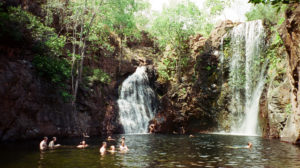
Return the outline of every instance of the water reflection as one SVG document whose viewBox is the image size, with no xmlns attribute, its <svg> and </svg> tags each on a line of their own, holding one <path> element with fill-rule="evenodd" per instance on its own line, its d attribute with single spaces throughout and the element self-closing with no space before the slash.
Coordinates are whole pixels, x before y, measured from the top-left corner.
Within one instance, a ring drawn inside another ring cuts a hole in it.
<svg viewBox="0 0 300 168">
<path fill-rule="evenodd" d="M 45 151 L 40 151 L 40 158 L 38 162 L 38 168 L 42 168 L 43 167 L 42 164 L 44 159 Z"/>
<path fill-rule="evenodd" d="M 259 137 L 230 136 L 226 135 L 195 135 L 194 139 L 183 135 L 125 135 L 127 145 L 130 150 L 126 153 L 119 153 L 121 152 L 111 153 L 107 152 L 105 155 L 101 156 L 99 152 L 100 145 L 103 140 L 99 139 L 93 139 L 89 140 L 90 147 L 85 149 L 79 149 L 75 148 L 77 142 L 66 141 L 64 144 L 69 144 L 63 147 L 53 150 L 44 151 L 24 149 L 15 145 L 11 147 L 1 148 L 0 153 L 1 161 L 1 167 L 10 168 L 30 167 L 47 168 L 87 168 L 98 168 L 107 167 L 111 168 L 118 167 L 178 167 L 297 167 L 300 163 L 300 152 L 299 147 L 290 144 L 282 143 L 276 140 L 266 140 Z M 241 145 L 245 146 L 249 141 L 254 144 L 251 150 L 243 148 L 228 148 L 227 146 Z M 120 137 L 116 137 L 116 142 L 118 148 L 119 146 Z M 37 148 L 36 144 L 29 147 Z M 18 149 L 19 153 L 13 153 Z"/>
</svg>

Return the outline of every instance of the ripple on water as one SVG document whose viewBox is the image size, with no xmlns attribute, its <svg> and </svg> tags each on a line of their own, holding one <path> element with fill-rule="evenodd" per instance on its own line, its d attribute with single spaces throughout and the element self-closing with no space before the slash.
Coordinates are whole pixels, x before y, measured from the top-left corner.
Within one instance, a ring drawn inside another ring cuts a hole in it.
<svg viewBox="0 0 300 168">
<path fill-rule="evenodd" d="M 233 154 L 229 153 L 225 153 L 224 155 L 227 156 L 231 156 Z"/>
<path fill-rule="evenodd" d="M 200 167 L 204 165 L 202 164 L 200 164 L 192 162 L 189 164 L 192 166 Z"/>
<path fill-rule="evenodd" d="M 199 157 L 204 158 L 208 158 L 210 156 L 208 155 L 202 155 Z"/>
<path fill-rule="evenodd" d="M 209 161 L 206 162 L 213 163 L 217 163 L 217 161 L 213 160 Z"/>
<path fill-rule="evenodd" d="M 212 138 L 208 139 L 204 135 L 200 138 L 195 137 L 193 143 L 190 143 L 190 139 L 182 139 L 179 142 L 176 136 L 156 135 L 154 136 L 143 135 L 139 136 L 132 136 L 127 145 L 131 150 L 127 153 L 122 154 L 116 153 L 113 155 L 108 154 L 102 157 L 98 156 L 99 144 L 91 144 L 90 148 L 84 150 L 80 150 L 73 148 L 62 148 L 58 150 L 49 151 L 45 151 L 42 159 L 39 151 L 23 150 L 15 147 L 7 151 L 0 147 L 0 154 L 2 153 L 0 161 L 11 159 L 8 163 L 0 164 L 3 167 L 17 168 L 22 167 L 36 167 L 38 160 L 44 168 L 65 167 L 63 168 L 86 167 L 94 168 L 99 167 L 133 167 L 137 168 L 152 167 L 176 168 L 179 167 L 226 167 L 262 167 L 266 166 L 273 167 L 299 167 L 300 163 L 300 148 L 287 144 L 282 144 L 278 141 L 267 141 L 257 138 L 264 143 L 256 143 L 252 140 L 254 144 L 253 150 L 241 149 L 234 150 L 226 147 L 235 144 L 244 144 L 248 141 L 247 137 L 242 137 L 236 138 L 232 136 L 224 136 L 220 137 L 224 140 L 224 145 L 219 147 L 219 144 L 214 142 L 220 139 L 219 135 L 215 135 L 215 139 Z M 15 160 L 16 157 L 8 156 L 8 152 L 17 150 L 23 152 L 17 157 L 21 159 Z M 196 146 L 196 141 L 203 142 Z M 29 153 L 32 153 L 33 157 L 29 158 Z M 173 145 L 169 144 L 171 140 Z M 207 145 L 210 143 L 215 145 Z M 211 151 L 207 149 L 212 148 Z"/>
</svg>

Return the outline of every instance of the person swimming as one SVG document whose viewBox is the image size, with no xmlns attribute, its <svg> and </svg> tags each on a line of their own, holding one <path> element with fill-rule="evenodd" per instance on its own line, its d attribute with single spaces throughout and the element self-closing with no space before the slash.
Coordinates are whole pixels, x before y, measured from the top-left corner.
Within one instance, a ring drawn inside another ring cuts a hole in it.
<svg viewBox="0 0 300 168">
<path fill-rule="evenodd" d="M 155 132 L 155 124 L 150 124 L 149 127 L 149 133 L 151 134 Z"/>
<path fill-rule="evenodd" d="M 115 141 L 115 139 L 114 139 L 110 136 L 108 136 L 107 140 L 110 141 Z"/>
<path fill-rule="evenodd" d="M 46 150 L 47 148 L 47 144 L 48 138 L 46 137 L 44 137 L 42 141 L 41 141 L 39 146 L 40 148 L 40 150 Z"/>
<path fill-rule="evenodd" d="M 251 144 L 253 143 L 249 142 L 248 141 L 247 146 L 242 145 L 228 146 L 227 145 L 228 148 L 237 149 L 243 149 L 244 148 L 251 149 L 253 145 Z"/>
<path fill-rule="evenodd" d="M 77 147 L 78 148 L 82 148 L 80 149 L 88 147 L 88 143 L 87 145 L 86 142 L 84 140 L 81 142 L 80 143 Z"/>
<path fill-rule="evenodd" d="M 106 150 L 107 144 L 108 143 L 104 142 L 103 141 L 102 146 L 99 151 L 101 155 L 105 154 Z"/>
<path fill-rule="evenodd" d="M 127 146 L 125 144 L 125 138 L 124 135 L 121 139 L 120 151 L 123 152 L 127 152 L 129 150 Z"/>
<path fill-rule="evenodd" d="M 252 143 L 250 142 L 248 142 L 247 148 L 250 148 L 248 149 L 252 148 Z"/>
<path fill-rule="evenodd" d="M 116 152 L 115 147 L 113 144 L 111 147 L 110 145 L 110 150 L 108 150 L 108 152 L 113 153 L 115 153 Z"/>
<path fill-rule="evenodd" d="M 48 146 L 50 149 L 53 149 L 60 146 L 60 144 L 56 144 L 54 143 L 58 140 L 57 139 L 56 137 L 53 137 L 52 142 L 51 140 Z"/>
</svg>

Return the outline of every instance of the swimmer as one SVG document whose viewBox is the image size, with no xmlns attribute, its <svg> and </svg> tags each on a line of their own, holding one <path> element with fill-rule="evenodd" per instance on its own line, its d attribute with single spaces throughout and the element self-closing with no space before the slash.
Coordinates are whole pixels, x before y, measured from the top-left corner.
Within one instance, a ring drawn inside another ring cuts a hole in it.
<svg viewBox="0 0 300 168">
<path fill-rule="evenodd" d="M 246 148 L 251 149 L 252 147 L 252 143 L 250 142 L 248 142 L 248 144 Z"/>
<path fill-rule="evenodd" d="M 151 134 L 155 132 L 155 125 L 154 124 L 150 124 L 149 129 L 149 133 Z"/>
<path fill-rule="evenodd" d="M 115 147 L 113 144 L 111 147 L 110 145 L 110 150 L 108 150 L 108 152 L 113 153 L 115 153 L 116 152 Z"/>
<path fill-rule="evenodd" d="M 107 143 L 105 141 L 104 143 L 103 141 L 102 146 L 99 151 L 101 154 L 101 155 L 105 154 L 106 150 Z"/>
<path fill-rule="evenodd" d="M 251 149 L 252 147 L 252 143 L 250 142 L 248 142 L 247 146 L 241 145 L 230 146 L 226 146 L 226 147 L 234 149 L 246 149 L 244 148 Z"/>
<path fill-rule="evenodd" d="M 110 136 L 108 136 L 107 140 L 110 141 L 115 141 L 115 139 L 114 139 Z"/>
<path fill-rule="evenodd" d="M 120 151 L 123 152 L 127 152 L 129 149 L 128 148 L 125 144 L 125 137 L 123 136 L 121 140 Z"/>
<path fill-rule="evenodd" d="M 56 136 L 55 138 L 54 136 L 52 142 L 51 140 L 48 146 L 50 149 L 53 149 L 60 146 L 60 144 L 55 144 L 55 143 L 57 140 Z"/>
<path fill-rule="evenodd" d="M 192 138 L 195 136 L 191 134 L 190 133 L 189 137 Z"/>
<path fill-rule="evenodd" d="M 49 138 L 45 137 L 44 138 L 40 143 L 40 150 L 46 150 L 47 148 L 47 143 L 48 139 Z"/>
<path fill-rule="evenodd" d="M 80 145 L 77 146 L 77 148 L 81 148 L 82 149 L 88 147 L 88 143 L 87 145 L 85 141 L 80 142 Z"/>
</svg>

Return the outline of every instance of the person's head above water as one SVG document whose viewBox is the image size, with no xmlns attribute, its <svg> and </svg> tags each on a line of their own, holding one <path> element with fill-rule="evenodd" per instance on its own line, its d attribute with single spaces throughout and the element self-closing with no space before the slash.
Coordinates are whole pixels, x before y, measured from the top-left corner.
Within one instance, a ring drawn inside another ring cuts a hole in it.
<svg viewBox="0 0 300 168">
<path fill-rule="evenodd" d="M 53 141 L 56 141 L 58 139 L 55 137 L 53 137 Z"/>
<path fill-rule="evenodd" d="M 80 143 L 83 145 L 87 144 L 86 143 L 84 140 Z"/>
<path fill-rule="evenodd" d="M 124 146 L 125 144 L 125 139 L 124 135 L 121 139 L 121 145 Z"/>
<path fill-rule="evenodd" d="M 110 149 L 113 151 L 115 150 L 115 146 L 113 145 L 109 147 L 111 148 Z"/>
<path fill-rule="evenodd" d="M 107 144 L 104 140 L 104 142 L 102 142 L 102 146 L 105 147 L 107 146 Z"/>
<path fill-rule="evenodd" d="M 248 142 L 248 148 L 251 148 L 252 147 L 252 143 L 250 142 Z"/>
</svg>

